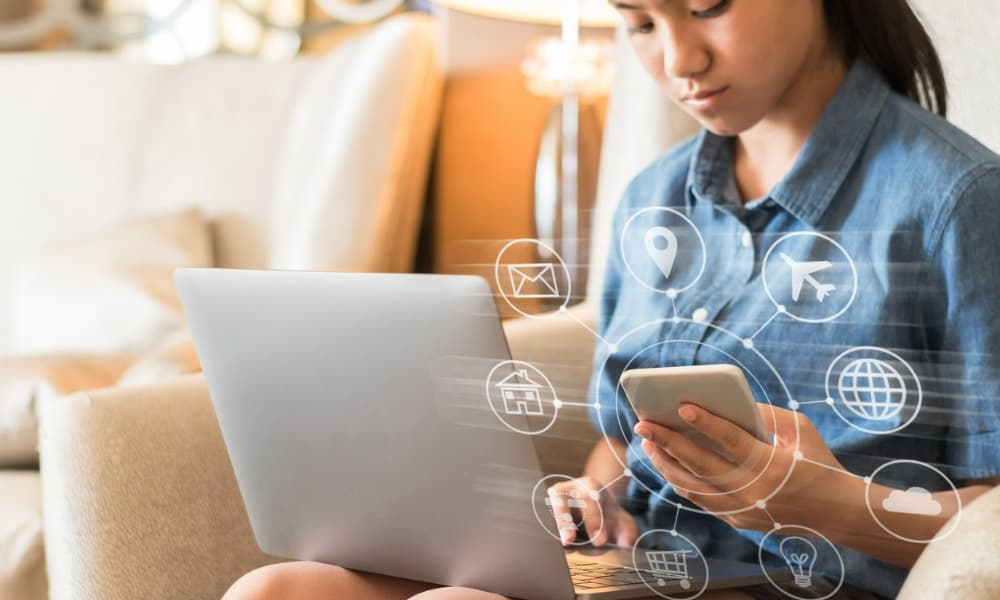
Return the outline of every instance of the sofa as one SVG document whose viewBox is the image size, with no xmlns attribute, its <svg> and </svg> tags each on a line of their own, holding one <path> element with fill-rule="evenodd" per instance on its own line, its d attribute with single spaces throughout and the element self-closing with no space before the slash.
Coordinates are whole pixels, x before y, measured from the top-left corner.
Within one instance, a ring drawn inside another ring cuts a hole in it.
<svg viewBox="0 0 1000 600">
<path fill-rule="evenodd" d="M 436 26 L 428 15 L 399 15 L 357 33 L 326 54 L 276 63 L 222 56 L 173 67 L 132 63 L 110 56 L 79 54 L 0 54 L 0 132 L 0 196 L 5 206 L 0 228 L 0 472 L 0 599 L 114 597 L 99 573 L 115 578 L 140 572 L 116 556 L 115 566 L 96 568 L 54 548 L 77 548 L 84 537 L 72 505 L 106 505 L 118 493 L 93 487 L 103 476 L 87 481 L 62 479 L 55 455 L 42 461 L 48 484 L 39 472 L 37 418 L 46 398 L 56 399 L 77 390 L 156 381 L 198 368 L 171 281 L 174 266 L 407 272 L 413 269 L 443 91 Z M 241 509 L 217 504 L 225 478 L 203 484 L 165 474 L 159 498 L 145 505 L 141 491 L 150 489 L 142 474 L 133 470 L 125 494 L 139 503 L 108 518 L 149 513 L 166 517 L 157 526 L 169 539 L 195 540 L 197 531 L 181 532 L 192 520 L 169 520 L 173 492 L 186 488 L 212 522 L 224 523 Z M 184 557 L 199 559 L 214 585 L 193 577 L 169 558 L 158 565 L 162 597 L 196 598 L 218 589 L 238 573 L 214 568 L 206 556 L 184 551 Z M 87 542 L 128 555 L 152 542 L 149 530 L 133 528 L 120 547 L 99 531 Z M 133 469 L 138 463 L 126 437 L 102 433 L 98 437 L 114 444 L 116 456 L 106 467 Z M 170 400 L 160 404 L 187 432 L 197 427 L 197 415 Z M 197 463 L 223 449 L 185 443 L 186 461 Z M 223 542 L 212 555 L 252 556 Z M 43 516 L 44 510 L 68 517 L 67 529 Z M 152 597 L 136 589 L 123 597 Z M 45 550 L 42 537 L 49 536 L 53 551 Z M 153 572 L 142 575 L 157 590 Z M 163 433 L 169 417 L 153 427 Z"/>
<path fill-rule="evenodd" d="M 193 374 L 150 385 L 119 386 L 45 400 L 42 406 L 40 442 L 45 546 L 51 597 L 116 600 L 130 598 L 217 598 L 243 572 L 281 559 L 264 555 L 255 545 L 202 376 Z M 565 398 L 585 394 L 593 345 L 594 303 L 608 246 L 610 216 L 627 181 L 655 156 L 694 130 L 692 122 L 672 108 L 643 74 L 620 39 L 617 76 L 608 115 L 605 144 L 614 150 L 602 158 L 593 240 L 589 300 L 567 314 L 546 320 L 515 320 L 504 323 L 513 356 L 518 359 L 553 367 L 552 382 Z M 924 0 L 917 2 L 942 50 L 952 89 L 952 119 L 1000 151 L 1000 114 L 991 94 L 1000 88 L 1000 73 L 980 68 L 996 53 L 996 41 L 980 26 L 982 14 L 990 12 L 989 0 L 979 0 L 956 5 Z M 901 598 L 991 598 L 1000 596 L 1000 490 L 994 490 L 965 508 L 961 522 L 950 536 L 929 546 L 911 572 L 902 591 Z M 595 438 L 584 415 L 568 406 L 555 428 L 537 440 L 538 451 L 547 472 L 576 473 Z"/>
</svg>

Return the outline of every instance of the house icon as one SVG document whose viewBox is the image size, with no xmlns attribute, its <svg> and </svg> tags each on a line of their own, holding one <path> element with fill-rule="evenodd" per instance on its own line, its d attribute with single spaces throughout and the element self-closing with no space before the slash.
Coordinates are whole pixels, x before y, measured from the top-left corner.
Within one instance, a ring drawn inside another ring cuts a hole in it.
<svg viewBox="0 0 1000 600">
<path fill-rule="evenodd" d="M 535 382 L 528 377 L 526 369 L 519 369 L 496 384 L 496 387 L 500 388 L 504 401 L 505 412 L 510 415 L 524 414 L 529 415 L 543 415 L 544 413 L 539 391 L 543 386 Z"/>
</svg>

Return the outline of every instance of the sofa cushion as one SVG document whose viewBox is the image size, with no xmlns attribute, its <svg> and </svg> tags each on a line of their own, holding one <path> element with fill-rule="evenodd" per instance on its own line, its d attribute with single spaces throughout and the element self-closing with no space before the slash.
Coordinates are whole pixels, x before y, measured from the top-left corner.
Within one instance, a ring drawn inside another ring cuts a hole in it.
<svg viewBox="0 0 1000 600">
<path fill-rule="evenodd" d="M 44 403 L 41 409 L 41 466 L 44 489 L 45 540 L 50 590 L 52 600 L 218 599 L 237 578 L 256 567 L 279 561 L 262 553 L 255 542 L 205 382 L 200 376 L 190 376 L 153 386 L 114 388 L 83 393 Z"/>
<path fill-rule="evenodd" d="M 38 462 L 37 437 L 37 408 L 44 400 L 83 390 L 110 386 L 116 382 L 134 359 L 131 355 L 65 355 L 61 356 L 30 357 L 0 361 L 0 468 L 36 466 Z"/>
<path fill-rule="evenodd" d="M 61 243 L 19 263 L 16 272 L 14 319 L 14 352 L 19 354 L 72 353 L 128 353 L 151 349 L 168 335 L 183 328 L 183 315 L 173 282 L 173 270 L 178 267 L 207 267 L 213 264 L 210 231 L 199 210 L 191 209 L 182 212 L 127 222 L 73 241 Z"/>
<path fill-rule="evenodd" d="M 23 600 L 43 600 L 48 597 L 44 559 L 40 483 L 38 473 L 29 471 L 0 471 L 0 560 L 0 598 Z"/>
</svg>

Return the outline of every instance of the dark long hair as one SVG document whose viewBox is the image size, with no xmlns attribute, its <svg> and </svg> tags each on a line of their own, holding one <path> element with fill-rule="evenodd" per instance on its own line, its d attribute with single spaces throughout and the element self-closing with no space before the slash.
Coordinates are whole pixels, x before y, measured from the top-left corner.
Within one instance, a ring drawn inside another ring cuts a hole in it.
<svg viewBox="0 0 1000 600">
<path fill-rule="evenodd" d="M 947 88 L 939 56 L 929 35 L 907 0 L 824 0 L 825 15 L 831 35 L 850 63 L 857 59 L 864 59 L 877 69 L 893 90 L 922 104 L 925 108 L 942 116 L 947 114 Z"/>
</svg>

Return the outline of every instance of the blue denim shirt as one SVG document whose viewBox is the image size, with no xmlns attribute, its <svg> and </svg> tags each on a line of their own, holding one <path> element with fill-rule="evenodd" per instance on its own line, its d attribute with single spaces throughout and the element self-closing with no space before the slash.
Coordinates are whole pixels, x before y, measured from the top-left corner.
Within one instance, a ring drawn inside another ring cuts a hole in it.
<svg viewBox="0 0 1000 600">
<path fill-rule="evenodd" d="M 605 342 L 598 348 L 590 391 L 595 427 L 629 445 L 628 466 L 633 472 L 627 505 L 645 529 L 671 529 L 673 524 L 706 555 L 756 562 L 764 533 L 734 529 L 714 516 L 675 507 L 697 508 L 679 497 L 653 468 L 632 432 L 636 419 L 618 383 L 622 371 L 633 368 L 726 362 L 742 367 L 758 401 L 788 408 L 793 401 L 812 421 L 847 470 L 902 489 L 949 490 L 947 479 L 960 488 L 967 479 L 1000 476 L 1000 233 L 1000 158 L 961 131 L 891 90 L 872 67 L 858 61 L 827 108 L 788 174 L 766 197 L 743 204 L 734 182 L 730 140 L 704 131 L 647 167 L 630 185 L 615 217 L 613 246 L 604 286 L 598 332 Z M 885 596 L 896 596 L 906 571 L 840 546 L 845 583 Z M 833 552 L 821 551 L 813 570 L 836 581 L 842 570 Z M 777 535 L 763 542 L 762 562 L 782 566 Z M 870 399 L 899 400 L 893 389 L 906 395 L 904 402 L 863 403 Z M 791 267 L 807 263 L 798 277 Z"/>
</svg>

